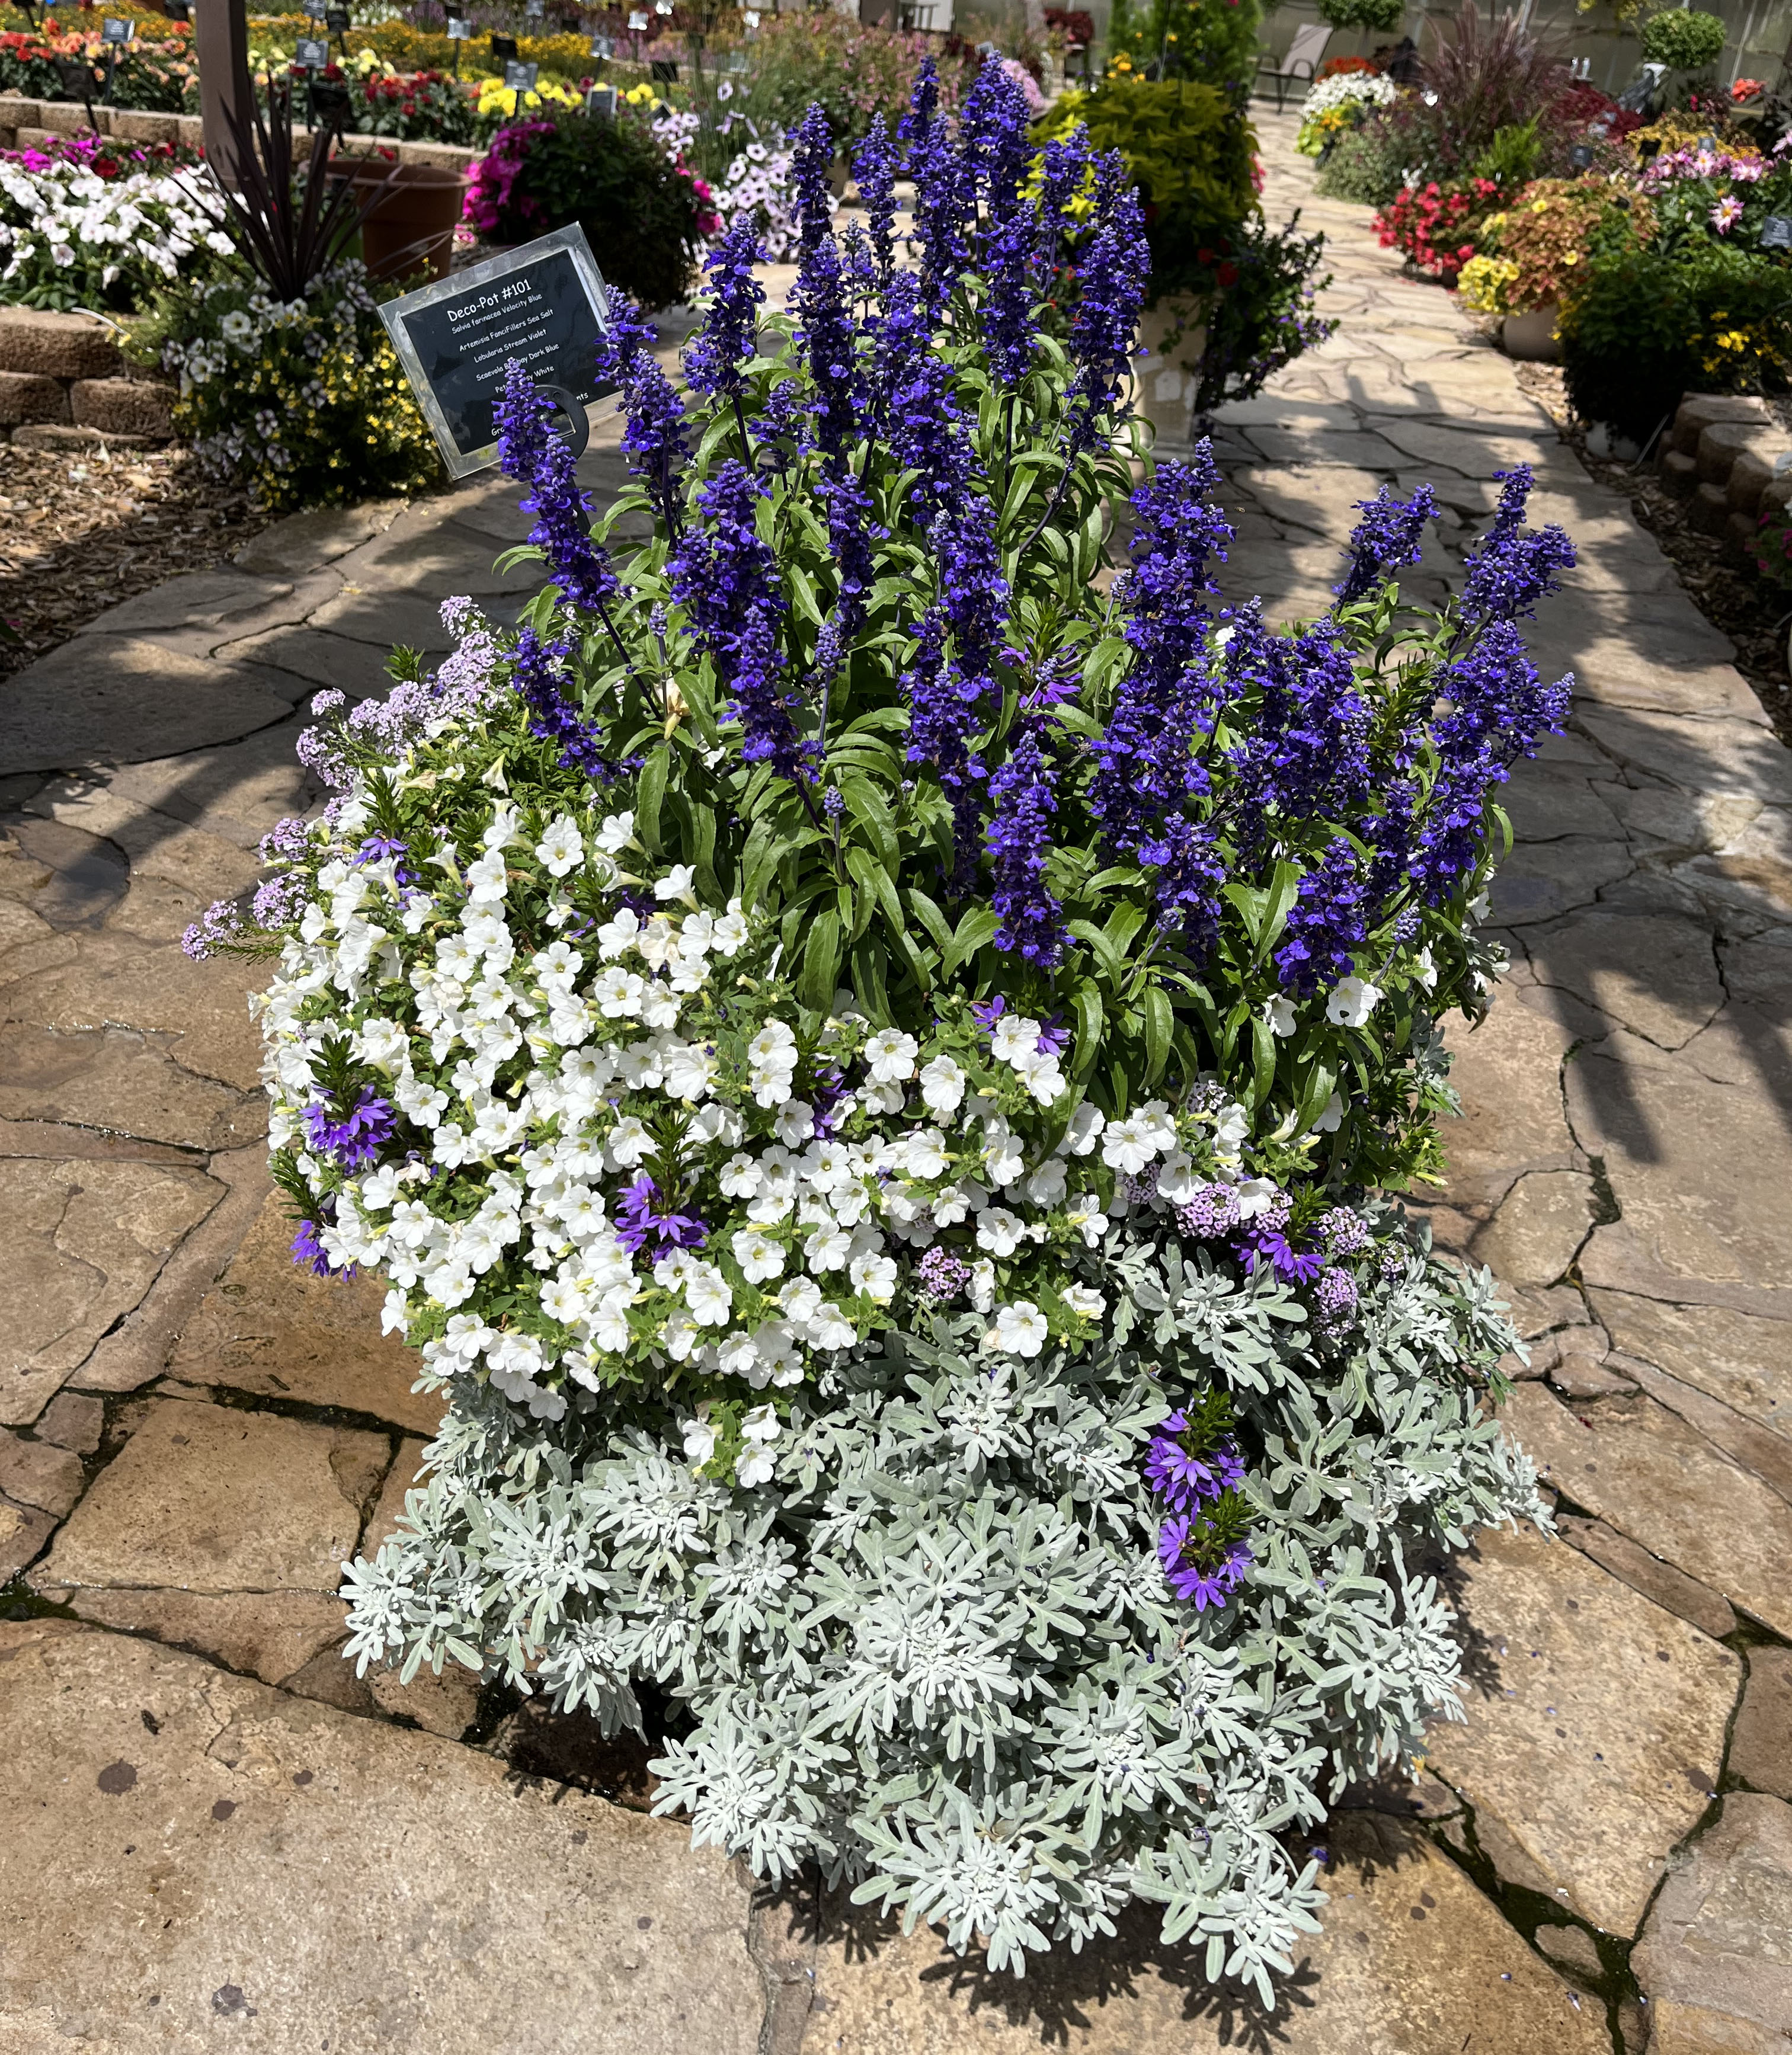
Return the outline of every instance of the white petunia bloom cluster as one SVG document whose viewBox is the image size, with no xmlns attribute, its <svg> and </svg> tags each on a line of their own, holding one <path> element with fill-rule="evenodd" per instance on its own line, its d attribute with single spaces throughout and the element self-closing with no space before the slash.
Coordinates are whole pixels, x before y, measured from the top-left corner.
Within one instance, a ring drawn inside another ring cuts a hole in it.
<svg viewBox="0 0 1792 2055">
<path fill-rule="evenodd" d="M 217 200 L 203 171 L 135 172 L 105 179 L 81 162 L 52 160 L 34 167 L 17 159 L 0 158 L 0 279 L 14 298 L 32 287 L 54 288 L 60 281 L 75 287 L 87 279 L 104 290 L 122 282 L 135 294 L 176 279 L 183 264 L 199 252 L 228 256 L 233 247 L 222 230 Z"/>
<path fill-rule="evenodd" d="M 387 1278 L 386 1325 L 420 1346 L 429 1375 L 485 1381 L 539 1418 L 559 1419 L 578 1391 L 653 1381 L 689 1410 L 689 1446 L 712 1450 L 716 1407 L 735 1400 L 738 1476 L 758 1469 L 780 1416 L 758 1396 L 791 1388 L 921 1305 L 954 1303 L 982 1316 L 988 1353 L 1022 1361 L 1098 1335 L 1107 1305 L 1104 1246 L 1117 1220 L 1186 1203 L 1209 1183 L 1231 1187 L 1245 1220 L 1276 1191 L 1253 1167 L 1246 1110 L 1209 1086 L 1178 1105 L 1156 1098 L 1112 1120 L 1070 1091 L 1068 1033 L 993 1001 L 942 1013 L 926 1035 L 870 1023 L 844 992 L 818 1031 L 776 975 L 776 945 L 734 900 L 717 912 L 697 905 L 690 869 L 651 864 L 628 812 L 525 810 L 500 793 L 460 810 L 460 826 L 428 857 L 377 832 L 366 795 L 354 789 L 309 830 L 281 969 L 259 1000 L 274 1138 L 313 1205 L 300 1251 L 333 1271 L 361 1266 Z"/>
</svg>

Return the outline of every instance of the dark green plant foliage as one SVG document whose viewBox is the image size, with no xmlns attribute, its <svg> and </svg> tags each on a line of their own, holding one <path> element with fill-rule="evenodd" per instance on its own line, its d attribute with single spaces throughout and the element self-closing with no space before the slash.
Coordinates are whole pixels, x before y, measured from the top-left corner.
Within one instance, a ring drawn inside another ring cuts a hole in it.
<svg viewBox="0 0 1792 2055">
<path fill-rule="evenodd" d="M 1115 0 L 1108 37 L 1110 61 L 1124 57 L 1135 73 L 1153 80 L 1179 79 L 1210 83 L 1236 89 L 1241 97 L 1255 72 L 1261 10 L 1255 0 Z"/>
<path fill-rule="evenodd" d="M 1405 0 L 1319 0 L 1319 11 L 1322 18 L 1338 30 L 1362 29 L 1379 34 L 1394 34 L 1401 29 L 1406 14 Z"/>
<path fill-rule="evenodd" d="M 1233 239 L 1230 252 L 1231 283 L 1218 294 L 1206 314 L 1207 332 L 1194 409 L 1204 418 L 1224 402 L 1253 397 L 1271 375 L 1308 348 L 1316 347 L 1331 333 L 1336 323 L 1322 321 L 1311 311 L 1311 297 L 1330 282 L 1316 275 L 1323 258 L 1324 236 L 1298 234 L 1298 213 L 1283 230 L 1273 231 L 1257 216 L 1245 221 Z"/>
<path fill-rule="evenodd" d="M 1320 167 L 1316 188 L 1322 196 L 1381 207 L 1387 203 L 1400 189 L 1407 158 L 1403 135 L 1380 114 L 1372 114 L 1340 137 Z"/>
<path fill-rule="evenodd" d="M 645 128 L 631 119 L 603 120 L 569 110 L 534 135 L 494 234 L 499 242 L 522 242 L 576 222 L 582 225 L 606 279 L 648 308 L 664 307 L 684 298 L 693 279 L 700 243 L 698 201 L 691 181 L 673 168 Z"/>
<path fill-rule="evenodd" d="M 1161 81 L 1110 77 L 1091 95 L 1068 95 L 1052 112 L 1048 131 L 1060 135 L 1076 120 L 1083 121 L 1095 148 L 1123 152 L 1146 209 L 1147 235 L 1151 251 L 1151 298 L 1212 290 L 1212 251 L 1257 210 L 1251 172 L 1255 136 L 1228 96 L 1214 86 L 1179 79 Z"/>
<path fill-rule="evenodd" d="M 1724 332 L 1786 331 L 1792 319 L 1792 265 L 1750 250 L 1714 242 L 1686 243 L 1670 236 L 1640 246 L 1621 219 L 1594 239 L 1586 284 L 1565 313 L 1561 325 L 1564 373 L 1569 399 L 1582 419 L 1608 422 L 1638 442 L 1652 436 L 1688 389 L 1712 389 L 1729 384 L 1715 337 Z"/>
<path fill-rule="evenodd" d="M 1726 25 L 1720 16 L 1699 10 L 1683 8 L 1656 14 L 1643 24 L 1640 41 L 1644 61 L 1662 63 L 1677 71 L 1699 70 L 1715 64 L 1722 54 L 1726 40 Z"/>
</svg>

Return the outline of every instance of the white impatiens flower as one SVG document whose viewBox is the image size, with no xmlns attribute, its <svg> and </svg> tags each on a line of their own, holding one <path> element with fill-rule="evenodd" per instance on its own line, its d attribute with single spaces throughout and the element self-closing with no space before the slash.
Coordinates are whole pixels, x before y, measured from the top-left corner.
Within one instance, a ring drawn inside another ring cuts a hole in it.
<svg viewBox="0 0 1792 2055">
<path fill-rule="evenodd" d="M 715 1429 L 706 1422 L 693 1418 L 684 1422 L 681 1429 L 684 1452 L 686 1461 L 693 1469 L 699 1469 L 713 1458 L 716 1438 Z"/>
<path fill-rule="evenodd" d="M 1333 1024 L 1356 1028 L 1363 1027 L 1383 995 L 1380 988 L 1352 974 L 1342 979 L 1332 992 L 1327 1004 L 1327 1020 Z"/>
<path fill-rule="evenodd" d="M 985 1334 L 983 1346 L 997 1351 L 1033 1359 L 1041 1353 L 1049 1337 L 1048 1323 L 1036 1305 L 1024 1299 L 1000 1308 L 993 1326 Z"/>
<path fill-rule="evenodd" d="M 931 1060 L 919 1072 L 922 1102 L 936 1118 L 945 1118 L 956 1112 L 963 1102 L 966 1084 L 966 1072 L 949 1056 L 942 1055 Z"/>
<path fill-rule="evenodd" d="M 1277 994 L 1265 1001 L 1262 1016 L 1273 1035 L 1277 1037 L 1287 1037 L 1296 1032 L 1297 1020 L 1293 1004 L 1285 996 Z"/>
<path fill-rule="evenodd" d="M 863 1053 L 873 1083 L 882 1085 L 900 1083 L 914 1077 L 919 1045 L 914 1037 L 896 1029 L 882 1029 L 874 1033 L 865 1042 Z"/>
<path fill-rule="evenodd" d="M 759 1284 L 781 1276 L 784 1267 L 786 1252 L 782 1244 L 753 1229 L 735 1231 L 730 1240 L 732 1252 L 748 1283 Z"/>
<path fill-rule="evenodd" d="M 551 877 L 563 878 L 583 860 L 583 840 L 577 822 L 563 813 L 551 821 L 535 846 L 534 855 Z"/>
</svg>

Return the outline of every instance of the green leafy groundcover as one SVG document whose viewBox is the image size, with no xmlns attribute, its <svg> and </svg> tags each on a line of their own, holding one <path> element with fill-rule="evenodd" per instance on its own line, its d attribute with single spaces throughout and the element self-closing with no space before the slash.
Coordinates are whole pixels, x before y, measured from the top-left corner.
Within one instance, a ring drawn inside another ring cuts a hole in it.
<svg viewBox="0 0 1792 2055">
<path fill-rule="evenodd" d="M 294 1252 L 321 1269 L 370 1266 L 448 1412 L 397 1533 L 349 1576 L 357 1660 L 468 1666 L 629 1726 L 649 1684 L 689 1718 L 657 1762 L 661 1806 L 773 1879 L 807 1864 L 1019 1972 L 1030 1952 L 1101 1935 L 1133 1897 L 1268 1996 L 1322 1901 L 1305 1836 L 1344 1783 L 1417 1746 L 1427 1718 L 1455 1714 L 1453 1623 L 1424 1563 L 1495 1521 L 1543 1518 L 1530 1466 L 1490 1416 L 1510 1335 L 1480 1276 L 1437 1261 L 1393 1193 L 1436 1164 L 1445 1012 L 1482 1009 L 1498 956 L 1474 931 L 1502 830 L 1498 783 L 1565 712 L 1565 686 L 1542 687 L 1514 627 L 1572 555 L 1558 531 L 1526 530 L 1519 475 L 1441 614 L 1403 607 L 1395 573 L 1419 556 L 1431 496 L 1368 505 L 1324 621 L 1273 634 L 1254 606 L 1216 613 L 1206 571 L 1226 539 L 1210 460 L 1156 465 L 1127 409 L 1127 352 L 1146 279 L 1137 203 L 1121 166 L 1072 136 L 1034 162 L 1017 94 L 991 66 L 947 128 L 923 73 L 900 154 L 877 124 L 856 163 L 870 234 L 837 243 L 827 200 L 832 140 L 817 112 L 795 138 L 803 242 L 791 316 L 763 317 L 750 227 L 729 231 L 677 392 L 625 321 L 606 345 L 635 483 L 594 527 L 542 400 L 514 367 L 502 427 L 551 582 L 511 629 L 449 601 L 456 651 L 433 672 L 402 652 L 384 706 L 323 696 L 303 754 L 337 794 L 320 819 L 278 829 L 251 925 L 219 906 L 190 943 L 278 952 L 263 1003 L 276 1173 L 302 1217 Z M 919 268 L 897 264 L 893 187 L 914 179 Z M 1066 262 L 1078 270 L 1075 316 L 1056 333 L 1048 295 Z"/>
</svg>

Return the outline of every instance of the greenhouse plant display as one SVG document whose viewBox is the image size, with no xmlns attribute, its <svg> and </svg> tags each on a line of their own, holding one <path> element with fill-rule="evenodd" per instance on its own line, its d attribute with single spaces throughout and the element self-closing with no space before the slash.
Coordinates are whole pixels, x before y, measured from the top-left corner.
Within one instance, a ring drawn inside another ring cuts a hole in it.
<svg viewBox="0 0 1792 2055">
<path fill-rule="evenodd" d="M 188 942 L 278 956 L 262 1002 L 276 1174 L 299 1218 L 295 1256 L 323 1272 L 367 1267 L 448 1412 L 398 1532 L 349 1579 L 357 1660 L 472 1668 L 621 1729 L 665 1704 L 657 1805 L 771 1880 L 818 1872 L 1007 1968 L 1105 1933 L 1131 1899 L 1267 1998 L 1323 1900 L 1306 1837 L 1341 1785 L 1399 1755 L 1455 1702 L 1452 1617 L 1427 1564 L 1490 1522 L 1543 1517 L 1531 1468 L 1490 1414 L 1510 1336 L 1487 1279 L 1438 1262 L 1396 1195 L 1438 1166 L 1446 1013 L 1485 1008 L 1499 954 L 1476 930 L 1501 835 L 1499 782 L 1565 718 L 1569 685 L 1539 680 L 1518 627 L 1573 555 L 1559 530 L 1529 531 L 1518 472 L 1441 617 L 1402 609 L 1395 583 L 1434 510 L 1427 491 L 1367 505 L 1326 618 L 1278 633 L 1254 605 L 1217 612 L 1207 574 L 1227 540 L 1210 456 L 1154 467 L 1125 401 L 1147 254 L 1124 168 L 1075 134 L 1034 153 L 1018 89 L 988 66 L 949 124 L 924 72 L 896 149 L 877 124 L 855 160 L 867 225 L 835 236 L 825 189 L 834 141 L 818 112 L 795 134 L 801 231 L 791 315 L 764 317 L 748 223 L 711 254 L 707 313 L 675 390 L 627 320 L 607 340 L 634 487 L 594 523 L 543 396 L 512 371 L 502 438 L 549 582 L 511 628 L 449 598 L 455 651 L 435 669 L 401 651 L 385 704 L 322 696 L 303 754 L 336 794 L 319 819 L 278 828 L 248 925 L 219 905 Z M 913 177 L 918 268 L 898 266 L 894 182 Z M 1069 321 L 1048 318 L 1048 290 L 1071 260 L 1079 286 Z M 1111 533 L 1129 537 L 1111 591 L 1096 582 Z"/>
</svg>

